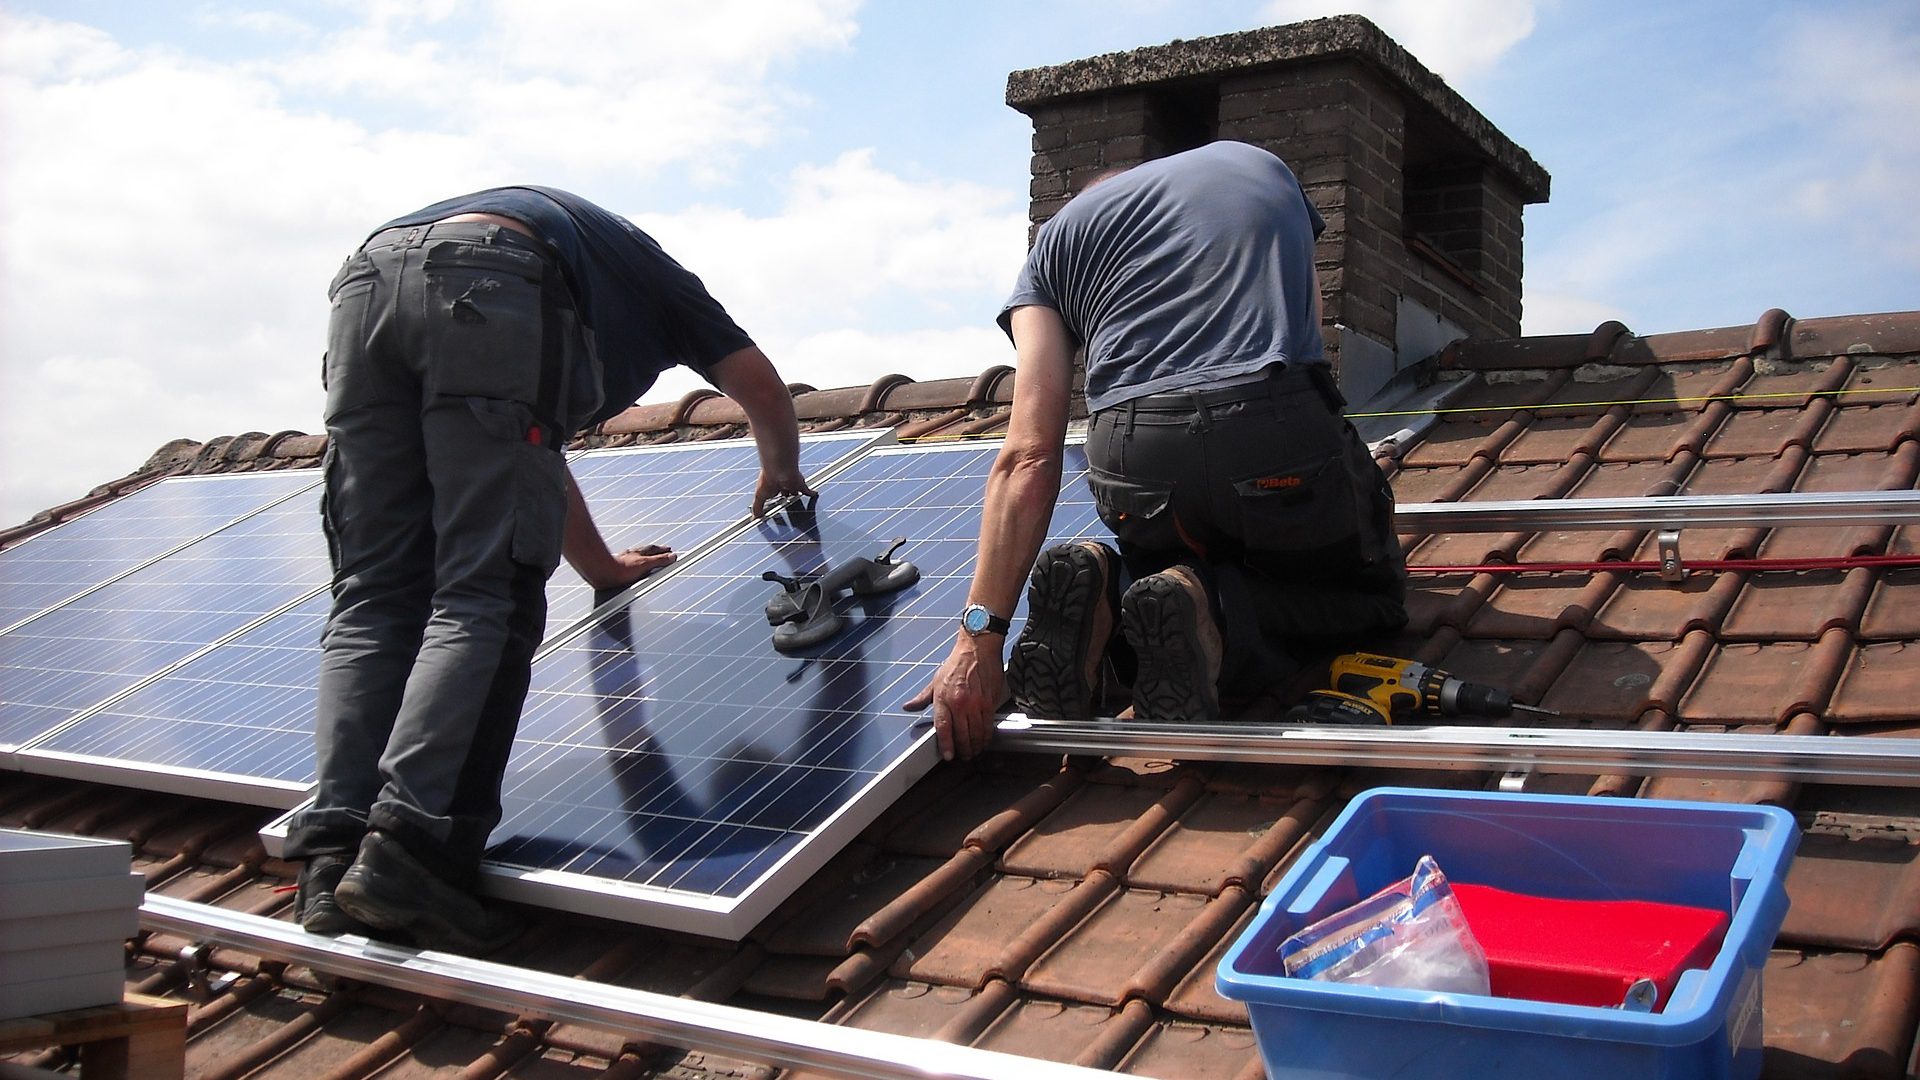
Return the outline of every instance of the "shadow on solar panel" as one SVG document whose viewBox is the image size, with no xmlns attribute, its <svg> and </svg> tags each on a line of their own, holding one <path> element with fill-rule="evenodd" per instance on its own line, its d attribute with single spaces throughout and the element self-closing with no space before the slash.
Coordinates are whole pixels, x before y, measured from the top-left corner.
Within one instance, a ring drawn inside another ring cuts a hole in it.
<svg viewBox="0 0 1920 1080">
<path fill-rule="evenodd" d="M 900 708 L 927 680 L 949 646 L 968 585 L 979 532 L 980 493 L 997 445 L 881 450 L 853 464 L 825 487 L 818 513 L 781 516 L 758 523 L 549 653 L 539 662 L 506 784 L 506 813 L 488 857 L 498 891 L 532 902 L 738 938 L 929 768 L 938 757 L 918 717 Z M 881 556 L 902 539 L 899 556 L 921 569 L 919 582 L 897 593 L 840 599 L 845 628 L 829 641 L 792 656 L 775 650 L 765 605 L 781 588 L 761 578 L 769 570 L 791 578 L 822 575 L 849 559 Z M 1077 472 L 1070 476 L 1054 533 L 1063 538 L 1098 530 Z"/>
</svg>

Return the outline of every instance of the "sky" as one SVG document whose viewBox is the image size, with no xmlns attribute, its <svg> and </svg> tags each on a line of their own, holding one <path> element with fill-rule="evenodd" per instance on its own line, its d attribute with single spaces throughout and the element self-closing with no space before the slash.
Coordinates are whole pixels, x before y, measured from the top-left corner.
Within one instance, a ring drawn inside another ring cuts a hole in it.
<svg viewBox="0 0 1920 1080">
<path fill-rule="evenodd" d="M 1751 323 L 1770 307 L 1801 318 L 1920 308 L 1920 218 L 1911 207 L 1920 150 L 1920 5 L 1908 0 L 1246 0 L 702 0 L 315 0 L 274 5 L 216 0 L 0 0 L 0 527 L 132 472 L 169 439 L 321 428 L 319 374 L 329 281 L 341 261 L 377 223 L 454 194 L 512 182 L 568 188 L 634 220 L 701 277 L 791 380 L 823 388 L 863 384 L 892 371 L 920 379 L 970 376 L 1013 357 L 993 321 L 1024 253 L 1031 122 L 1003 103 L 1007 73 L 1108 52 L 1352 11 L 1370 17 L 1549 170 L 1553 198 L 1525 211 L 1524 333 L 1579 333 L 1616 318 L 1640 334 Z M 684 369 L 669 373 L 643 400 L 672 400 L 702 384 Z"/>
</svg>

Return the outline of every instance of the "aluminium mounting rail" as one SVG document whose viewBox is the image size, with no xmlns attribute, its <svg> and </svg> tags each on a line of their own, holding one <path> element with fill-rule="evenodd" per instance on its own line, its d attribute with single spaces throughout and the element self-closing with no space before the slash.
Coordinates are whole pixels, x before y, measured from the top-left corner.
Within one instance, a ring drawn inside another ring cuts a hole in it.
<svg viewBox="0 0 1920 1080">
<path fill-rule="evenodd" d="M 333 938 L 309 934 L 290 923 L 149 893 L 139 913 L 143 928 L 181 936 L 200 944 L 220 945 L 442 1000 L 595 1027 L 663 1045 L 723 1053 L 752 1061 L 865 1080 L 948 1077 L 978 1080 L 1113 1080 L 1115 1073 L 913 1037 L 834 1025 L 598 983 L 445 953 L 408 949 L 352 936 Z"/>
<path fill-rule="evenodd" d="M 1014 714 L 999 721 L 992 747 L 1002 751 L 1167 757 L 1184 761 L 1214 761 L 1480 771 L 1510 769 L 1579 774 L 1673 775 L 1865 785 L 1920 786 L 1920 739 L 1864 736 L 1818 736 L 1630 730 L 1616 731 L 1458 726 L 1358 727 L 1248 723 L 1192 724 L 1099 719 L 1085 722 L 1042 720 Z"/>
<path fill-rule="evenodd" d="M 1403 504 L 1395 509 L 1395 527 L 1403 533 L 1538 531 L 1542 529 L 1585 530 L 1695 526 L 1753 526 L 1895 524 L 1920 522 L 1920 490 L 1688 495 L 1586 499 L 1559 499 Z"/>
</svg>

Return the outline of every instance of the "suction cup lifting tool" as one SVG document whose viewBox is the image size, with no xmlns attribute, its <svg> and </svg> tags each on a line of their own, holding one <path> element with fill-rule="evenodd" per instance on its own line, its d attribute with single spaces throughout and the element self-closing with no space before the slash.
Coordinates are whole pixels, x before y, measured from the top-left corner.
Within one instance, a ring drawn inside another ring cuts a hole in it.
<svg viewBox="0 0 1920 1080">
<path fill-rule="evenodd" d="M 911 562 L 895 561 L 894 556 L 906 541 L 897 537 L 885 553 L 873 559 L 854 557 L 816 578 L 787 577 L 771 570 L 762 573 L 763 580 L 780 584 L 783 590 L 767 602 L 765 610 L 768 622 L 775 627 L 772 637 L 774 648 L 783 653 L 797 652 L 828 641 L 844 628 L 848 619 L 834 611 L 834 600 L 842 589 L 860 596 L 882 595 L 903 589 L 919 581 L 919 571 Z"/>
</svg>

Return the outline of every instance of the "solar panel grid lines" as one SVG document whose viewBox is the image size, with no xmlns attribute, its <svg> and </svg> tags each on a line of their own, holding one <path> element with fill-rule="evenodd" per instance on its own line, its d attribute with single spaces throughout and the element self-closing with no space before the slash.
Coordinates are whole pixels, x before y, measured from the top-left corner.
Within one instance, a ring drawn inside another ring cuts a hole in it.
<svg viewBox="0 0 1920 1080">
<path fill-rule="evenodd" d="M 745 521 L 760 469 L 757 446 L 751 438 L 710 442 L 585 451 L 570 459 L 569 466 L 599 529 L 613 551 L 648 543 L 670 547 L 683 562 Z M 894 440 L 891 428 L 805 436 L 800 441 L 801 469 L 816 486 L 840 466 L 876 445 Z M 554 641 L 577 629 L 596 608 L 595 591 L 563 563 L 549 583 L 548 641 Z"/>
<path fill-rule="evenodd" d="M 318 471 L 282 471 L 162 479 L 0 552 L 0 633 L 173 552 L 243 517 L 319 483 Z"/>
<path fill-rule="evenodd" d="M 127 782 L 120 772 L 142 784 L 188 794 L 214 794 L 237 801 L 282 808 L 297 804 L 313 780 L 313 727 L 320 632 L 330 606 L 330 595 L 321 591 L 26 747 L 22 759 L 34 771 L 65 772 Z"/>
<path fill-rule="evenodd" d="M 318 490 L 310 487 L 0 634 L 0 743 L 18 747 L 41 739 L 77 718 L 312 593 L 326 580 L 326 546 L 317 522 Z"/>
<path fill-rule="evenodd" d="M 298 804 L 314 782 L 314 733 L 320 634 L 330 607 L 325 549 L 316 507 L 290 524 L 317 545 L 310 595 L 296 605 L 178 663 L 101 708 L 36 739 L 22 754 L 21 768 L 286 808 Z M 628 526 L 666 536 L 682 550 L 699 547 L 709 533 L 732 528 L 743 521 L 758 472 L 757 452 L 750 439 L 587 452 L 570 459 L 604 529 Z M 835 463 L 893 435 L 887 431 L 866 431 L 802 439 L 802 460 L 811 470 L 829 475 Z M 662 485 L 673 497 L 655 498 L 646 494 L 652 485 Z M 590 599 L 579 604 L 580 616 L 591 607 Z M 582 594 L 591 592 L 576 578 L 572 580 Z"/>
<path fill-rule="evenodd" d="M 901 706 L 924 686 L 949 646 L 973 571 L 985 478 L 998 442 L 879 449 L 845 467 L 823 490 L 818 512 L 757 522 L 558 644 L 540 659 L 507 779 L 504 816 L 486 864 L 492 891 L 530 902 L 701 933 L 739 937 L 937 761 L 926 726 Z M 891 596 L 842 599 L 847 629 L 806 656 L 775 652 L 763 607 L 779 587 L 760 579 L 762 570 L 812 577 L 852 557 L 884 554 L 897 536 L 906 542 L 897 555 L 921 568 L 919 583 Z M 1086 493 L 1084 456 L 1072 447 L 1052 539 L 1105 535 Z"/>
</svg>

